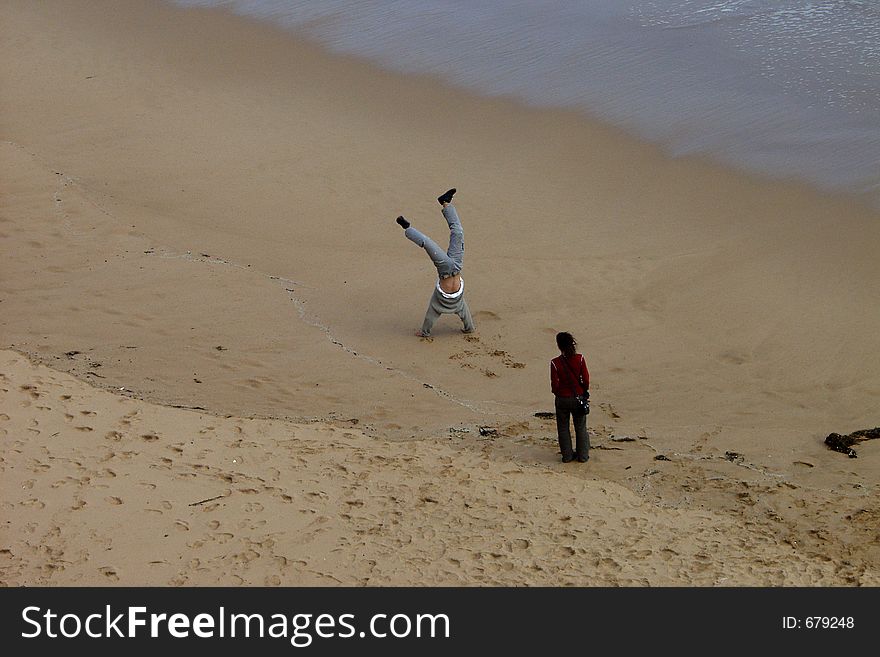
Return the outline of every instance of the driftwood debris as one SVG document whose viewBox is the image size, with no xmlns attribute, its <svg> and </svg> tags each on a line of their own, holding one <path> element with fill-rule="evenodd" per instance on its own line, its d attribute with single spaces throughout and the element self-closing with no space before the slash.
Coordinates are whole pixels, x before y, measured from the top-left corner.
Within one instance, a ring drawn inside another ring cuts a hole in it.
<svg viewBox="0 0 880 657">
<path fill-rule="evenodd" d="M 226 497 L 226 495 L 217 495 L 219 496 L 212 497 L 188 504 L 188 506 L 196 506 L 200 505 L 219 499 Z"/>
<path fill-rule="evenodd" d="M 857 458 L 857 453 L 852 446 L 863 441 L 873 439 L 880 438 L 880 427 L 876 427 L 872 429 L 859 430 L 846 435 L 841 435 L 837 433 L 831 433 L 825 439 L 825 444 L 831 449 L 845 454 L 852 458 Z"/>
</svg>

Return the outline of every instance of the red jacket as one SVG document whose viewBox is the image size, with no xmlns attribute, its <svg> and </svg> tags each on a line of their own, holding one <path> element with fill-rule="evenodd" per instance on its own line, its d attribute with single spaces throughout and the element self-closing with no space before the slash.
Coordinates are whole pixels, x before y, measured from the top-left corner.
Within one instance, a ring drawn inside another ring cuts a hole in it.
<svg viewBox="0 0 880 657">
<path fill-rule="evenodd" d="M 583 354 L 577 353 L 570 358 L 566 359 L 561 355 L 551 360 L 550 365 L 551 387 L 553 393 L 560 397 L 572 397 L 584 394 L 589 388 L 589 374 Z"/>
</svg>

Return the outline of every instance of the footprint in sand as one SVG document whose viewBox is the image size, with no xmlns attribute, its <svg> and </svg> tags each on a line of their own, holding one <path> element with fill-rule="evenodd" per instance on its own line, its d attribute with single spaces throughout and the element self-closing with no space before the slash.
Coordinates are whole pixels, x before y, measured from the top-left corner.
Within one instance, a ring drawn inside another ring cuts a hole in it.
<svg viewBox="0 0 880 657">
<path fill-rule="evenodd" d="M 606 569 L 610 570 L 614 572 L 620 572 L 622 569 L 621 565 L 614 559 L 609 557 L 604 557 L 599 561 L 599 565 Z"/>
<path fill-rule="evenodd" d="M 514 539 L 511 543 L 511 549 L 520 550 L 524 550 L 528 549 L 531 543 L 528 539 Z"/>
<path fill-rule="evenodd" d="M 703 448 L 707 445 L 708 441 L 714 438 L 721 433 L 722 427 L 717 427 L 711 431 L 703 432 L 700 436 L 697 443 L 694 448 L 694 452 L 702 452 Z"/>
<path fill-rule="evenodd" d="M 516 361 L 506 350 L 502 349 L 483 343 L 478 336 L 466 336 L 466 339 L 471 346 L 478 350 L 466 349 L 461 352 L 453 354 L 449 358 L 453 360 L 465 360 L 459 366 L 463 368 L 474 368 L 473 364 L 466 361 L 472 361 L 482 356 L 501 361 L 501 364 L 508 368 L 521 369 L 525 367 L 525 363 Z M 496 373 L 489 370 L 492 374 L 487 374 L 487 369 L 480 370 L 487 376 L 496 376 Z"/>
<path fill-rule="evenodd" d="M 509 368 L 520 369 L 525 367 L 525 364 L 520 362 L 515 362 L 506 351 L 499 349 L 494 349 L 488 354 L 493 357 L 500 359 L 505 366 Z"/>
<path fill-rule="evenodd" d="M 609 403 L 598 403 L 599 408 L 606 412 L 611 418 L 615 419 L 619 419 L 620 415 L 614 410 L 613 406 Z"/>
<path fill-rule="evenodd" d="M 742 352 L 732 351 L 727 351 L 722 353 L 717 357 L 720 362 L 733 365 L 741 365 L 750 361 L 750 356 Z"/>
<path fill-rule="evenodd" d="M 35 399 L 39 398 L 40 394 L 37 390 L 35 386 L 26 384 L 20 386 L 20 390 L 28 392 L 31 397 Z"/>
</svg>

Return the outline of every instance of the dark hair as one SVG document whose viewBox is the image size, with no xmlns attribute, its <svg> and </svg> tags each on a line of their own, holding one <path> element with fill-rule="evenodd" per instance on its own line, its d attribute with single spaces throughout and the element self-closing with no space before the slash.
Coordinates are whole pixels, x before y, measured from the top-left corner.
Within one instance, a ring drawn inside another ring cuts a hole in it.
<svg viewBox="0 0 880 657">
<path fill-rule="evenodd" d="M 556 335 L 556 343 L 561 352 L 564 356 L 569 358 L 576 353 L 577 342 L 571 334 L 567 332 L 561 332 Z"/>
</svg>

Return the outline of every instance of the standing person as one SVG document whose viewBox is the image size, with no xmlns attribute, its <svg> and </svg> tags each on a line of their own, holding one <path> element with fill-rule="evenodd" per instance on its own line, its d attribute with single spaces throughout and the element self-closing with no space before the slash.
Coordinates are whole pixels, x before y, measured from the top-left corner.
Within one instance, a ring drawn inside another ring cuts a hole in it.
<svg viewBox="0 0 880 657">
<path fill-rule="evenodd" d="M 578 399 L 579 396 L 589 398 L 589 374 L 584 357 L 577 352 L 577 342 L 569 332 L 561 332 L 556 335 L 556 342 L 561 355 L 551 360 L 550 366 L 551 388 L 555 396 L 555 410 L 557 425 L 558 439 L 563 462 L 571 462 L 575 456 L 580 463 L 588 461 L 590 448 L 586 411 Z M 573 453 L 569 418 L 573 419 L 576 437 L 576 449 Z"/>
<path fill-rule="evenodd" d="M 471 333 L 476 329 L 469 309 L 464 297 L 464 284 L 461 274 L 464 250 L 464 238 L 463 229 L 455 207 L 450 203 L 457 189 L 452 188 L 438 198 L 442 211 L 450 230 L 449 246 L 445 252 L 432 240 L 413 227 L 403 216 L 399 216 L 396 221 L 404 229 L 406 237 L 427 252 L 438 272 L 438 281 L 433 291 L 421 329 L 415 332 L 418 337 L 430 338 L 432 328 L 436 320 L 443 314 L 453 313 L 459 316 L 463 324 L 462 333 Z"/>
</svg>

